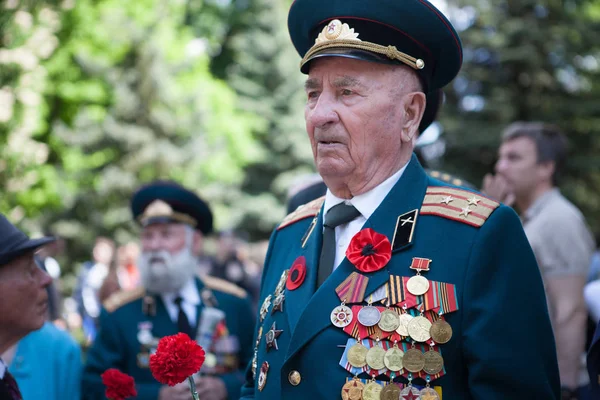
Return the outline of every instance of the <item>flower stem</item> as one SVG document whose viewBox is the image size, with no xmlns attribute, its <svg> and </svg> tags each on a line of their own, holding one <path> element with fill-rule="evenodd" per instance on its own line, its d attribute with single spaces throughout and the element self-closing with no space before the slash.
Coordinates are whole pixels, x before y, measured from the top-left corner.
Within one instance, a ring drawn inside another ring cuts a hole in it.
<svg viewBox="0 0 600 400">
<path fill-rule="evenodd" d="M 194 400 L 199 400 L 199 398 L 198 394 L 196 390 L 195 382 L 194 381 L 193 376 L 189 376 L 188 379 L 192 396 Z"/>
</svg>

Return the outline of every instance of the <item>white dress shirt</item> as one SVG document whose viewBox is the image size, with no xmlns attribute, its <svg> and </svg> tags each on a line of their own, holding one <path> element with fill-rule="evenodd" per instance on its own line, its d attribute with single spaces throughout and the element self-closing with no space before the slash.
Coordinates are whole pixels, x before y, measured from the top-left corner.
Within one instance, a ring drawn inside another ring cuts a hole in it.
<svg viewBox="0 0 600 400">
<path fill-rule="evenodd" d="M 338 198 L 328 189 L 326 193 L 323 212 L 324 217 L 332 207 L 343 202 L 354 207 L 362 214 L 348 223 L 339 226 L 335 228 L 336 242 L 336 253 L 334 263 L 334 270 L 344 260 L 346 251 L 351 240 L 355 234 L 359 232 L 367 220 L 380 205 L 403 174 L 408 164 L 407 164 L 379 185 L 367 192 L 356 196 L 349 200 Z"/>
<path fill-rule="evenodd" d="M 172 321 L 177 325 L 179 309 L 174 300 L 177 296 L 182 296 L 182 308 L 188 319 L 190 326 L 192 327 L 196 326 L 196 321 L 197 307 L 200 303 L 200 298 L 196 284 L 194 279 L 190 279 L 177 294 L 162 294 L 161 297 L 169 315 Z"/>
</svg>

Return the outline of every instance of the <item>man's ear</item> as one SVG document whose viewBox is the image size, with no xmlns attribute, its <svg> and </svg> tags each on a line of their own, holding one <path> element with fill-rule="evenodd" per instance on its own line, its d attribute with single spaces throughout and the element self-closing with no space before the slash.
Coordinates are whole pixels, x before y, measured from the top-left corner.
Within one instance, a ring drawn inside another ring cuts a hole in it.
<svg viewBox="0 0 600 400">
<path fill-rule="evenodd" d="M 552 182 L 553 180 L 552 178 L 555 172 L 556 166 L 554 161 L 549 160 L 549 161 L 542 162 L 538 164 L 538 170 L 540 174 L 543 179 L 548 180 Z"/>
<path fill-rule="evenodd" d="M 404 116 L 404 120 L 401 131 L 401 137 L 402 141 L 407 143 L 410 142 L 418 136 L 418 130 L 422 116 L 425 110 L 426 102 L 426 98 L 424 92 L 413 92 L 405 95 L 403 99 Z"/>
<path fill-rule="evenodd" d="M 199 231 L 198 230 L 194 230 L 193 241 L 193 253 L 197 256 L 201 255 L 203 252 L 203 244 L 204 238 L 203 234 Z"/>
</svg>

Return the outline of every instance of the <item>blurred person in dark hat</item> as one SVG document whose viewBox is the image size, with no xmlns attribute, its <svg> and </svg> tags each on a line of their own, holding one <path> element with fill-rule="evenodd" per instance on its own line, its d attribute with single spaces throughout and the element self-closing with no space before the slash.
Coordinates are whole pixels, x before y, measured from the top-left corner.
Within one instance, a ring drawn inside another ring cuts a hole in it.
<svg viewBox="0 0 600 400">
<path fill-rule="evenodd" d="M 298 208 L 282 220 L 271 236 L 263 274 L 253 362 L 249 367 L 241 399 L 350 399 L 493 400 L 558 399 L 560 395 L 556 351 L 539 269 L 517 215 L 511 208 L 477 193 L 429 177 L 413 153 L 428 94 L 444 87 L 458 74 L 462 61 L 462 46 L 455 29 L 439 10 L 425 0 L 332 1 L 296 0 L 289 9 L 288 26 L 293 44 L 301 57 L 300 70 L 307 75 L 305 121 L 316 167 L 327 187 L 325 196 Z"/>
<path fill-rule="evenodd" d="M 105 301 L 100 315 L 98 335 L 88 353 L 83 376 L 82 394 L 84 399 L 104 399 L 104 389 L 100 376 L 107 368 L 117 368 L 135 378 L 139 400 L 186 400 L 191 398 L 187 383 L 172 387 L 160 385 L 153 377 L 149 368 L 149 356 L 155 351 L 159 338 L 182 331 L 197 340 L 208 354 L 199 375 L 195 377 L 198 393 L 203 400 L 223 400 L 237 397 L 243 380 L 243 369 L 251 357 L 251 332 L 253 328 L 251 305 L 246 292 L 232 283 L 208 276 L 198 277 L 197 254 L 205 237 L 213 231 L 213 218 L 208 204 L 193 192 L 173 182 L 159 181 L 141 187 L 133 196 L 131 203 L 132 214 L 141 227 L 140 239 L 141 249 L 138 265 L 142 287 L 113 294 Z"/>
<path fill-rule="evenodd" d="M 42 327 L 48 316 L 48 297 L 47 288 L 52 278 L 35 263 L 34 252 L 41 247 L 53 241 L 52 237 L 45 237 L 37 239 L 31 239 L 8 221 L 5 216 L 0 214 L 0 354 L 5 352 L 27 334 Z M 21 400 L 21 394 L 14 378 L 8 371 L 4 362 L 0 358 L 0 400 Z"/>
</svg>

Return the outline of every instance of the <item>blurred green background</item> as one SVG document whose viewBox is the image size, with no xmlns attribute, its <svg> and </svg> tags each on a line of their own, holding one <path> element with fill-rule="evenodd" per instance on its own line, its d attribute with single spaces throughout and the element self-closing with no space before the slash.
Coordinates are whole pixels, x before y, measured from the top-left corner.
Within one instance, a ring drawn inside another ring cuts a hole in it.
<svg viewBox="0 0 600 400">
<path fill-rule="evenodd" d="M 298 71 L 299 58 L 289 39 L 285 22 L 291 0 L 85 0 L 39 1 L 1 0 L 0 5 L 0 188 L 0 211 L 30 234 L 49 232 L 65 237 L 68 249 L 63 255 L 63 274 L 72 275 L 79 262 L 89 259 L 94 238 L 102 234 L 123 243 L 137 234 L 128 209 L 129 196 L 142 183 L 158 178 L 172 178 L 196 190 L 213 205 L 217 228 L 246 231 L 251 241 L 267 239 L 273 226 L 285 215 L 286 190 L 297 176 L 315 171 L 303 121 L 304 94 L 302 88 L 305 77 Z M 569 167 L 562 189 L 582 210 L 595 233 L 600 234 L 600 1 L 459 0 L 435 2 L 453 22 L 464 42 L 463 72 L 445 89 L 446 101 L 439 118 L 446 150 L 432 165 L 479 185 L 485 173 L 492 171 L 501 129 L 513 120 L 541 120 L 558 124 L 570 137 Z"/>
</svg>

